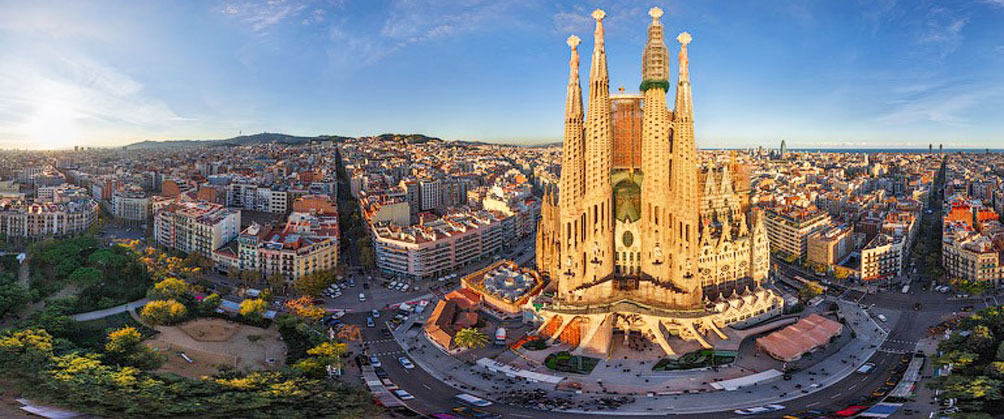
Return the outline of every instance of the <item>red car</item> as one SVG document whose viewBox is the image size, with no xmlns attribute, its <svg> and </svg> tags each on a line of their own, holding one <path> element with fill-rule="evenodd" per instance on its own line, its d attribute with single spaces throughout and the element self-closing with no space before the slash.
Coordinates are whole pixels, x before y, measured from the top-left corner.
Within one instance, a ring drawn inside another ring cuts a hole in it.
<svg viewBox="0 0 1004 419">
<path fill-rule="evenodd" d="M 843 410 L 838 411 L 834 414 L 839 417 L 850 417 L 855 415 L 869 408 L 868 406 L 854 405 L 855 406 L 850 406 Z"/>
</svg>

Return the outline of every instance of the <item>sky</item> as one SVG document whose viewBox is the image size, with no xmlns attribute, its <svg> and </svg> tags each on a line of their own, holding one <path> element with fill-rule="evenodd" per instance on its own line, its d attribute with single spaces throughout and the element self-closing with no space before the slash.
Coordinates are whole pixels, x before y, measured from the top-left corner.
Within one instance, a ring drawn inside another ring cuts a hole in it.
<svg viewBox="0 0 1004 419">
<path fill-rule="evenodd" d="M 675 80 L 676 33 L 688 31 L 698 147 L 776 147 L 783 138 L 790 148 L 926 147 L 930 143 L 947 147 L 1004 148 L 1004 0 L 936 1 L 913 0 L 609 1 L 484 0 L 56 1 L 0 0 L 0 148 L 56 149 L 77 146 L 115 146 L 146 140 L 230 138 L 241 133 L 280 132 L 297 135 L 373 135 L 383 133 L 419 133 L 450 139 L 526 144 L 561 141 L 568 58 L 567 36 L 581 36 L 582 74 L 587 77 L 593 23 L 589 13 L 598 6 L 606 10 L 606 42 L 612 89 L 638 90 L 649 6 L 662 7 Z"/>
</svg>

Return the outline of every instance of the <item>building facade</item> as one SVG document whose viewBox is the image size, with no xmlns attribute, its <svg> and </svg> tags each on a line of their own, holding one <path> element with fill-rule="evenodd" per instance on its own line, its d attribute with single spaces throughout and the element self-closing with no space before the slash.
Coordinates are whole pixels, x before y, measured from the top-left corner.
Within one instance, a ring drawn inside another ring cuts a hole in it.
<svg viewBox="0 0 1004 419">
<path fill-rule="evenodd" d="M 218 249 L 238 235 L 240 231 L 240 211 L 226 208 L 222 205 L 205 202 L 191 201 L 182 201 L 169 204 L 156 214 L 154 225 L 154 236 L 158 245 L 186 253 L 195 253 L 210 259 L 214 250 Z"/>
<path fill-rule="evenodd" d="M 660 9 L 652 8 L 647 43 L 642 56 L 641 99 L 610 96 L 604 40 L 603 10 L 592 12 L 596 23 L 590 71 L 588 111 L 583 110 L 579 73 L 578 37 L 569 37 L 571 52 L 561 176 L 557 204 L 552 190 L 546 194 L 538 242 L 538 269 L 557 284 L 553 300 L 540 309 L 540 333 L 574 346 L 576 354 L 608 355 L 616 336 L 635 334 L 647 337 L 668 354 L 675 354 L 670 341 L 676 339 L 695 341 L 710 349 L 716 339 L 727 339 L 724 328 L 735 322 L 776 315 L 783 303 L 779 297 L 751 277 L 749 286 L 731 289 L 732 293 L 705 294 L 706 283 L 732 282 L 753 272 L 765 274 L 769 263 L 766 233 L 762 232 L 757 240 L 744 214 L 725 204 L 713 210 L 720 214 L 715 227 L 702 228 L 699 171 L 694 139 L 693 114 L 687 48 L 692 36 L 680 33 L 679 72 L 674 110 L 668 109 L 666 97 L 669 86 L 669 55 L 665 43 Z M 742 273 L 718 275 L 719 269 L 746 261 Z M 761 251 L 751 250 L 750 242 L 733 244 L 732 236 L 749 236 Z M 640 135 L 636 122 L 640 115 Z"/>
</svg>

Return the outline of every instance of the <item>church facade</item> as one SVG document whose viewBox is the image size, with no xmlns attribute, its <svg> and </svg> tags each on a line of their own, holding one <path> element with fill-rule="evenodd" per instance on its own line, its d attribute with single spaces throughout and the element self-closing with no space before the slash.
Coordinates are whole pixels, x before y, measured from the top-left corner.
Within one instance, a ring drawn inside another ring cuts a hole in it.
<svg viewBox="0 0 1004 419">
<path fill-rule="evenodd" d="M 692 36 L 685 32 L 679 35 L 678 72 L 674 108 L 669 110 L 666 97 L 670 86 L 669 60 L 659 8 L 653 8 L 642 60 L 641 95 L 610 94 L 604 41 L 603 10 L 593 12 L 596 22 L 589 78 L 588 107 L 584 109 L 579 78 L 578 37 L 569 37 L 571 51 L 560 191 L 546 190 L 537 240 L 537 268 L 556 284 L 553 301 L 539 310 L 543 321 L 538 332 L 575 347 L 578 354 L 608 355 L 614 335 L 640 334 L 650 339 L 669 355 L 676 355 L 670 342 L 674 339 L 693 340 L 710 349 L 714 341 L 728 339 L 722 329 L 738 322 L 752 322 L 779 313 L 784 301 L 764 285 L 769 267 L 769 250 L 761 213 L 749 210 L 748 182 L 745 187 L 732 176 L 729 167 L 700 169 L 694 139 L 693 114 L 687 48 Z"/>
</svg>

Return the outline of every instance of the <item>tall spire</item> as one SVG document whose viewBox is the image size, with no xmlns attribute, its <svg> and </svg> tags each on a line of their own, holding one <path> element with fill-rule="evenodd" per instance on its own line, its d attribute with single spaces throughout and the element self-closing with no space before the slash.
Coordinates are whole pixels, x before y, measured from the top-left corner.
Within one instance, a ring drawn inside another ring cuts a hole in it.
<svg viewBox="0 0 1004 419">
<path fill-rule="evenodd" d="M 652 21 L 648 29 L 648 40 L 643 53 L 642 78 L 642 83 L 639 89 L 643 92 L 653 87 L 661 88 L 663 91 L 667 91 L 669 87 L 668 81 L 669 77 L 668 54 L 664 38 L 664 29 L 659 19 L 663 15 L 663 11 L 659 7 L 654 7 L 649 11 Z"/>
<path fill-rule="evenodd" d="M 606 13 L 598 8 L 591 15 L 596 20 L 590 77 L 589 100 L 586 123 L 585 196 L 582 207 L 585 212 L 585 242 L 589 253 L 584 280 L 591 282 L 599 280 L 613 273 L 613 237 L 612 188 L 610 180 L 612 163 L 612 135 L 611 106 L 609 96 L 609 80 L 605 49 L 603 19 Z"/>
<path fill-rule="evenodd" d="M 681 117 L 692 119 L 693 115 L 693 108 L 689 75 L 689 60 L 687 46 L 692 40 L 691 34 L 684 32 L 677 37 L 677 39 L 681 45 L 679 56 L 679 79 L 678 83 L 675 110 L 677 118 Z"/>
<path fill-rule="evenodd" d="M 581 39 L 573 35 L 568 38 L 567 43 L 571 50 L 569 65 L 570 69 L 569 79 L 567 88 L 565 130 L 563 145 L 563 152 L 562 175 L 560 181 L 560 203 L 562 220 L 568 219 L 577 219 L 582 197 L 584 193 L 584 150 L 585 146 L 583 109 L 581 88 L 579 78 L 579 55 L 577 49 Z"/>
</svg>

